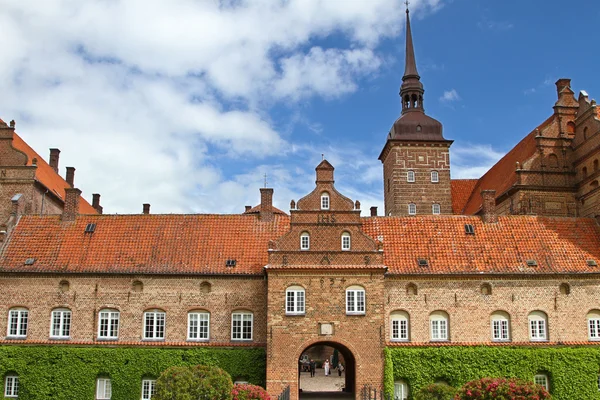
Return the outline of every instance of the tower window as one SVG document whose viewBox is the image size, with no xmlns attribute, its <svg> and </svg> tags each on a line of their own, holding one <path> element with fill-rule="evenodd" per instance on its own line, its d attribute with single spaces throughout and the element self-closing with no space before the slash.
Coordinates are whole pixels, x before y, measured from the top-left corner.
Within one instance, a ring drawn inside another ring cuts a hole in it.
<svg viewBox="0 0 600 400">
<path fill-rule="evenodd" d="M 327 192 L 323 192 L 321 195 L 321 209 L 324 210 L 329 210 L 330 206 L 330 198 L 328 193 Z"/>
<path fill-rule="evenodd" d="M 431 182 L 436 183 L 440 182 L 439 181 L 439 175 L 438 171 L 431 171 Z"/>
<path fill-rule="evenodd" d="M 411 203 L 409 204 L 408 205 L 408 214 L 411 215 L 416 215 L 416 204 L 412 203 Z"/>
<path fill-rule="evenodd" d="M 432 204 L 432 214 L 437 215 L 441 214 L 440 213 L 440 204 L 439 204 L 435 203 L 437 204 Z"/>
<path fill-rule="evenodd" d="M 411 170 L 407 171 L 407 182 L 415 182 L 415 172 Z"/>
</svg>

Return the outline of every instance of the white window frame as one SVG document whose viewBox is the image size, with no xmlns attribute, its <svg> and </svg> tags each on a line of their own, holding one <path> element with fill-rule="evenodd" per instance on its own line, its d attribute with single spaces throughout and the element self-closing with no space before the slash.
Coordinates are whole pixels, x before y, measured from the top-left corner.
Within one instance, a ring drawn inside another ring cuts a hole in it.
<svg viewBox="0 0 600 400">
<path fill-rule="evenodd" d="M 503 342 L 510 341 L 510 319 L 507 313 L 503 312 L 496 312 L 491 315 L 491 333 L 492 341 L 497 342 Z"/>
<path fill-rule="evenodd" d="M 141 390 L 142 395 L 141 400 L 151 400 L 152 398 L 156 393 L 156 380 L 154 379 L 143 379 L 142 382 L 142 392 Z"/>
<path fill-rule="evenodd" d="M 600 341 L 600 310 L 591 310 L 587 315 L 588 337 L 589 341 Z M 600 385 L 599 388 L 600 391 Z"/>
<path fill-rule="evenodd" d="M 349 232 L 343 232 L 341 236 L 341 250 L 344 251 L 349 251 L 351 248 L 351 236 Z"/>
<path fill-rule="evenodd" d="M 19 382 L 19 380 L 18 375 L 12 374 L 8 374 L 10 375 L 6 375 L 4 383 L 4 397 L 7 398 L 18 398 Z"/>
<path fill-rule="evenodd" d="M 352 286 L 346 289 L 346 315 L 366 315 L 366 293 L 364 288 L 360 286 Z"/>
<path fill-rule="evenodd" d="M 439 175 L 438 171 L 431 171 L 431 182 L 434 183 L 438 183 L 439 181 Z"/>
<path fill-rule="evenodd" d="M 11 308 L 8 314 L 7 333 L 7 337 L 12 338 L 27 338 L 29 315 L 29 310 L 25 308 L 21 307 Z"/>
<path fill-rule="evenodd" d="M 415 181 L 415 172 L 412 170 L 408 170 L 407 173 L 407 182 L 412 183 L 416 182 Z"/>
<path fill-rule="evenodd" d="M 321 210 L 329 210 L 330 208 L 330 197 L 328 193 L 327 192 L 323 192 L 321 195 Z"/>
<path fill-rule="evenodd" d="M 306 300 L 305 289 L 299 286 L 291 286 L 286 289 L 285 304 L 285 311 L 286 315 L 305 315 L 305 304 Z"/>
<path fill-rule="evenodd" d="M 246 311 L 237 311 L 232 313 L 231 322 L 231 341 L 253 341 L 253 313 Z M 249 321 L 249 336 L 246 328 L 247 328 L 247 324 Z M 237 328 L 235 323 L 239 321 L 239 325 Z"/>
<path fill-rule="evenodd" d="M 210 313 L 206 311 L 198 310 L 188 312 L 188 329 L 187 340 L 192 341 L 208 341 L 210 337 Z"/>
<path fill-rule="evenodd" d="M 549 381 L 549 377 L 545 374 L 536 374 L 534 377 L 534 383 L 544 387 L 548 392 L 550 388 Z"/>
<path fill-rule="evenodd" d="M 158 309 L 144 311 L 143 317 L 143 340 L 164 340 L 166 335 L 166 312 L 162 310 Z M 150 329 L 149 328 L 149 323 L 151 324 Z"/>
<path fill-rule="evenodd" d="M 529 335 L 530 341 L 548 341 L 548 329 L 547 314 L 541 311 L 534 311 L 529 314 L 528 319 L 528 323 Z"/>
<path fill-rule="evenodd" d="M 110 378 L 97 378 L 96 385 L 96 400 L 110 400 L 112 396 L 112 386 Z"/>
<path fill-rule="evenodd" d="M 98 330 L 97 335 L 98 339 L 105 340 L 114 340 L 118 339 L 119 334 L 120 322 L 120 311 L 113 309 L 101 309 L 98 313 Z M 105 327 L 106 333 L 103 334 L 104 328 Z M 104 323 L 103 321 L 107 321 Z"/>
<path fill-rule="evenodd" d="M 310 234 L 307 232 L 303 232 L 300 236 L 300 249 L 305 251 L 310 249 Z"/>
<path fill-rule="evenodd" d="M 64 308 L 59 308 L 52 310 L 51 314 L 50 329 L 50 338 L 57 339 L 70 339 L 71 324 L 72 318 L 72 314 L 71 310 Z"/>
<path fill-rule="evenodd" d="M 399 380 L 394 382 L 394 400 L 404 400 L 408 399 L 408 386 L 406 382 L 402 380 Z"/>
<path fill-rule="evenodd" d="M 415 203 L 409 203 L 408 206 L 408 214 L 411 215 L 416 215 L 417 213 L 417 208 Z"/>
<path fill-rule="evenodd" d="M 430 335 L 431 341 L 449 341 L 449 318 L 446 312 L 437 311 L 430 314 Z"/>
<path fill-rule="evenodd" d="M 391 313 L 390 318 L 390 337 L 391 341 L 405 342 L 409 341 L 409 315 L 404 311 L 396 311 Z"/>
<path fill-rule="evenodd" d="M 432 214 L 435 215 L 440 215 L 441 213 L 441 208 L 440 204 L 436 203 L 435 203 L 433 204 L 432 205 Z"/>
</svg>

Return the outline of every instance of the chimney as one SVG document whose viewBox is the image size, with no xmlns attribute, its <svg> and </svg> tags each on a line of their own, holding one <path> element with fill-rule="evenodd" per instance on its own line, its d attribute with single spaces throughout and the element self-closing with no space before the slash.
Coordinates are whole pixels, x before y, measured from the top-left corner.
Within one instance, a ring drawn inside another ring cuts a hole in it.
<svg viewBox="0 0 600 400">
<path fill-rule="evenodd" d="M 74 186 L 74 180 L 75 168 L 73 167 L 66 167 L 66 177 L 65 179 L 72 189 Z"/>
<path fill-rule="evenodd" d="M 560 98 L 561 94 L 560 94 L 563 89 L 566 88 L 570 88 L 570 85 L 571 79 L 563 78 L 559 79 L 555 82 L 557 89 L 558 98 Z"/>
<path fill-rule="evenodd" d="M 92 207 L 100 214 L 102 214 L 103 210 L 103 208 L 100 204 L 100 194 L 95 193 L 94 195 L 93 193 Z"/>
<path fill-rule="evenodd" d="M 273 197 L 273 188 L 260 188 L 261 197 L 260 214 L 262 220 L 267 221 L 271 221 L 273 218 L 273 207 L 272 203 Z"/>
<path fill-rule="evenodd" d="M 150 204 L 148 203 L 144 203 L 143 206 L 143 214 L 150 214 Z"/>
<path fill-rule="evenodd" d="M 59 158 L 60 150 L 56 148 L 50 148 L 49 164 L 56 173 L 58 173 L 59 169 Z"/>
<path fill-rule="evenodd" d="M 252 207 L 253 206 L 246 205 L 245 207 L 245 211 L 246 213 L 250 211 Z"/>
<path fill-rule="evenodd" d="M 65 194 L 66 192 L 64 206 L 62 217 L 62 221 L 74 221 L 78 213 L 80 200 L 81 190 L 74 188 L 65 188 Z"/>
<path fill-rule="evenodd" d="M 495 198 L 496 190 L 481 190 L 482 204 L 482 218 L 484 223 L 494 223 L 498 222 L 496 210 L 496 203 Z"/>
<path fill-rule="evenodd" d="M 372 206 L 371 208 L 370 206 L 370 213 L 371 217 L 376 217 L 377 215 L 377 208 L 376 206 Z"/>
</svg>

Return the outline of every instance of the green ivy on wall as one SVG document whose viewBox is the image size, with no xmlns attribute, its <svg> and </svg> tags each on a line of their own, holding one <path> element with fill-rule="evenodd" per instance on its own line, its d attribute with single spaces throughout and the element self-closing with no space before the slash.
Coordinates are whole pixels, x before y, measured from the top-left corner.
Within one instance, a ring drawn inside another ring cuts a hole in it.
<svg viewBox="0 0 600 400">
<path fill-rule="evenodd" d="M 453 346 L 451 347 L 387 348 L 385 354 L 384 385 L 387 393 L 393 393 L 394 380 L 404 380 L 409 385 L 409 393 L 415 393 L 425 386 L 438 380 L 443 380 L 457 388 L 469 381 L 485 377 L 515 377 L 532 380 L 535 374 L 542 372 L 550 377 L 550 391 L 554 400 L 591 399 L 600 399 L 598 380 L 600 372 L 600 347 L 489 347 L 483 346 L 479 347 Z"/>
<path fill-rule="evenodd" d="M 19 375 L 19 400 L 48 399 L 58 400 L 89 399 L 95 398 L 95 385 L 97 376 L 107 376 L 111 378 L 113 400 L 129 400 L 141 398 L 141 384 L 143 378 L 157 378 L 162 371 L 173 365 L 212 365 L 220 367 L 230 374 L 233 378 L 242 377 L 251 383 L 264 386 L 266 378 L 266 357 L 264 348 L 191 348 L 187 349 L 169 348 L 78 347 L 70 346 L 0 346 L 0 372 L 3 388 L 5 375 L 11 371 Z"/>
</svg>

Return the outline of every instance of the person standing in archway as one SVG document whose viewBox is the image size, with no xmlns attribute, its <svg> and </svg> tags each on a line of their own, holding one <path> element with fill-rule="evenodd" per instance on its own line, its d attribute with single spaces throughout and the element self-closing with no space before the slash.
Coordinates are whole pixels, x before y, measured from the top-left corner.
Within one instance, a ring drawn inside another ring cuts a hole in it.
<svg viewBox="0 0 600 400">
<path fill-rule="evenodd" d="M 338 364 L 338 376 L 342 377 L 342 372 L 344 371 L 344 367 L 342 363 L 340 361 Z"/>
<path fill-rule="evenodd" d="M 323 365 L 323 367 L 325 371 L 325 376 L 331 375 L 330 374 L 330 367 L 329 360 L 326 360 Z"/>
<path fill-rule="evenodd" d="M 313 377 L 315 376 L 316 368 L 316 364 L 314 360 L 312 359 L 310 359 L 310 361 L 309 365 L 311 377 Z"/>
</svg>

